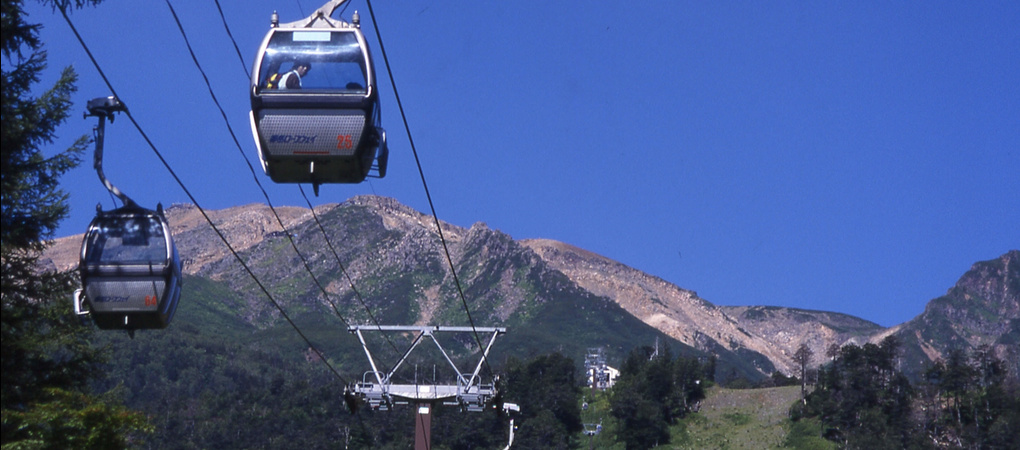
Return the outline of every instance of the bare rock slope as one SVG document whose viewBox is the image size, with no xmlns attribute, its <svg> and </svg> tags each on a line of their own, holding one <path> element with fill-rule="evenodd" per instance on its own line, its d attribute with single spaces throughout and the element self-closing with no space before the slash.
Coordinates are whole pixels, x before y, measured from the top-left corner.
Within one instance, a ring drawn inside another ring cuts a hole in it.
<svg viewBox="0 0 1020 450">
<path fill-rule="evenodd" d="M 305 304 L 325 303 L 330 295 L 353 301 L 359 295 L 385 317 L 421 324 L 458 318 L 462 310 L 445 254 L 448 249 L 460 282 L 484 321 L 493 324 L 530 317 L 533 311 L 575 296 L 577 288 L 587 293 L 590 305 L 607 298 L 633 317 L 680 342 L 710 354 L 733 354 L 748 361 L 764 376 L 777 369 L 789 375 L 797 374 L 792 356 L 803 343 L 813 352 L 815 365 L 822 363 L 829 346 L 878 341 L 893 334 L 904 343 L 904 359 L 912 368 L 941 357 L 952 347 L 987 345 L 1007 354 L 1020 338 L 1020 262 L 1020 252 L 1013 250 L 995 260 L 977 263 L 945 296 L 931 301 L 925 312 L 909 322 L 885 330 L 877 324 L 844 314 L 765 306 L 716 306 L 689 290 L 575 246 L 546 239 L 515 240 L 478 222 L 469 229 L 441 222 L 445 250 L 433 219 L 393 199 L 360 195 L 340 204 L 320 205 L 314 211 L 299 207 L 277 207 L 275 213 L 265 205 L 253 204 L 202 213 L 193 205 L 174 205 L 166 210 L 187 273 L 223 282 L 248 299 L 243 316 L 264 318 L 273 316 L 227 247 L 206 219 L 206 215 L 232 247 L 259 275 L 278 287 L 280 295 Z M 77 266 L 82 234 L 55 240 L 40 262 L 47 267 L 65 271 Z M 323 282 L 329 296 L 314 288 L 291 246 L 296 244 L 316 271 L 326 274 Z M 322 241 L 323 230 L 339 248 L 326 249 Z M 361 320 L 357 306 L 344 312 Z M 366 289 L 354 293 L 348 278 Z M 1013 368 L 1020 358 L 1012 355 Z M 338 268 L 338 258 L 347 266 Z"/>
</svg>

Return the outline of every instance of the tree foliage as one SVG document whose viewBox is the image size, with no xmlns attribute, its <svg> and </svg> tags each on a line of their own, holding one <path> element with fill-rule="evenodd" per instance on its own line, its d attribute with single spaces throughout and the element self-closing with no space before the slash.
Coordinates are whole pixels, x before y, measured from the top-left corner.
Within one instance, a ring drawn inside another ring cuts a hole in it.
<svg viewBox="0 0 1020 450">
<path fill-rule="evenodd" d="M 894 368 L 899 342 L 891 336 L 878 345 L 868 343 L 863 346 L 847 345 L 839 349 L 832 363 L 820 370 L 817 389 L 808 396 L 806 405 L 795 406 L 793 418 L 808 417 L 819 417 L 825 426 L 825 437 L 849 448 L 909 448 L 912 442 L 912 429 L 909 420 L 914 392 L 907 378 Z"/>
<path fill-rule="evenodd" d="M 699 401 L 705 397 L 702 382 L 705 370 L 696 359 L 679 358 L 673 359 L 668 347 L 657 353 L 650 347 L 642 347 L 632 351 L 622 366 L 620 377 L 612 390 L 611 402 L 612 414 L 620 425 L 618 439 L 624 442 L 627 449 L 642 449 L 669 443 L 670 437 L 669 427 L 694 409 Z"/>
<path fill-rule="evenodd" d="M 794 420 L 808 419 L 821 421 L 824 437 L 846 448 L 878 449 L 927 448 L 1011 448 L 1015 443 L 1015 431 L 1020 424 L 1020 400 L 1016 387 L 1008 385 L 1004 365 L 988 347 L 980 347 L 970 356 L 961 350 L 951 351 L 945 360 L 937 361 L 928 368 L 919 384 L 911 385 L 908 379 L 896 369 L 896 353 L 899 343 L 893 338 L 888 338 L 880 344 L 848 345 L 838 349 L 831 363 L 820 369 L 817 389 L 807 396 L 807 403 L 793 406 L 791 415 Z"/>
<path fill-rule="evenodd" d="M 0 440 L 5 447 L 60 448 L 122 447 L 129 431 L 145 429 L 142 417 L 88 394 L 87 382 L 98 374 L 103 352 L 89 345 L 89 329 L 78 325 L 73 317 L 69 298 L 75 282 L 72 274 L 44 271 L 37 264 L 39 255 L 68 211 L 67 194 L 59 188 L 59 177 L 79 163 L 88 140 L 80 137 L 69 149 L 48 156 L 42 148 L 53 142 L 57 128 L 69 115 L 76 74 L 67 67 L 53 86 L 37 97 L 32 97 L 32 90 L 46 66 L 46 54 L 38 37 L 39 25 L 25 22 L 22 1 L 2 0 L 2 79 L 0 157 L 0 263 L 2 270 L 0 277 L 0 337 L 3 382 L 0 397 L 3 418 Z"/>
<path fill-rule="evenodd" d="M 937 361 L 925 370 L 920 388 L 919 402 L 922 413 L 918 415 L 921 427 L 928 439 L 943 446 L 973 448 L 1007 448 L 1015 443 L 1015 432 L 1020 426 L 1020 396 L 1016 386 L 1008 383 L 1005 365 L 988 346 L 980 346 L 969 356 L 961 350 L 952 350 L 945 360 Z"/>
<path fill-rule="evenodd" d="M 523 448 L 572 448 L 583 428 L 578 403 L 580 396 L 573 360 L 558 353 L 544 354 L 526 362 L 512 358 L 507 362 L 505 370 L 506 390 L 505 398 L 521 406 L 519 431 L 516 435 L 514 445 Z"/>
<path fill-rule="evenodd" d="M 151 432 L 153 428 L 141 414 L 131 411 L 114 401 L 64 389 L 47 388 L 40 400 L 30 408 L 22 410 L 17 409 L 5 411 L 4 423 L 16 426 L 18 439 L 10 447 L 66 449 L 77 448 L 125 448 L 130 443 L 137 443 L 134 439 L 138 431 Z M 6 441 L 4 449 L 9 447 Z"/>
<path fill-rule="evenodd" d="M 794 355 L 794 362 L 796 362 L 800 370 L 801 395 L 802 399 L 806 398 L 807 393 L 806 390 L 808 371 L 809 364 L 814 353 L 806 343 L 801 343 Z"/>
<path fill-rule="evenodd" d="M 366 411 L 355 417 L 344 411 L 343 385 L 323 370 L 319 360 L 307 360 L 298 352 L 286 352 L 277 346 L 260 343 L 266 338 L 249 335 L 247 341 L 228 330 L 205 328 L 182 322 L 164 330 L 140 333 L 132 340 L 121 334 L 104 334 L 100 339 L 116 350 L 118 357 L 106 365 L 108 376 L 95 382 L 97 390 L 120 389 L 126 406 L 146 412 L 155 427 L 155 432 L 140 442 L 150 448 L 324 448 L 339 442 L 350 442 L 353 448 L 401 448 L 394 443 L 406 443 L 409 434 L 402 431 L 414 422 L 403 410 L 391 415 Z M 399 430 L 383 436 L 376 428 Z"/>
</svg>

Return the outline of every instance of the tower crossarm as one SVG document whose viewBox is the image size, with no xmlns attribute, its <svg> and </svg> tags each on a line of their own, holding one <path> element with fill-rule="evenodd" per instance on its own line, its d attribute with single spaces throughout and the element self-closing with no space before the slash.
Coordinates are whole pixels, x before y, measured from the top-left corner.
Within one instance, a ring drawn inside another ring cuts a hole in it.
<svg viewBox="0 0 1020 450">
<path fill-rule="evenodd" d="M 494 386 L 482 385 L 479 374 L 497 336 L 506 333 L 506 328 L 500 327 L 409 326 L 390 325 L 351 325 L 348 332 L 357 335 L 372 368 L 371 373 L 378 385 L 373 386 L 365 381 L 355 387 L 355 391 L 363 395 L 390 397 L 398 397 L 410 400 L 435 399 L 455 397 L 472 405 L 482 402 L 495 394 Z M 431 338 L 447 362 L 457 375 L 457 382 L 455 386 L 432 385 L 396 385 L 392 383 L 393 376 L 414 350 L 426 337 Z M 478 363 L 469 377 L 459 369 L 447 352 L 436 338 L 434 333 L 466 333 L 491 333 Z M 395 365 L 387 372 L 380 372 L 365 339 L 363 333 L 368 331 L 383 332 L 416 332 L 416 336 Z"/>
</svg>

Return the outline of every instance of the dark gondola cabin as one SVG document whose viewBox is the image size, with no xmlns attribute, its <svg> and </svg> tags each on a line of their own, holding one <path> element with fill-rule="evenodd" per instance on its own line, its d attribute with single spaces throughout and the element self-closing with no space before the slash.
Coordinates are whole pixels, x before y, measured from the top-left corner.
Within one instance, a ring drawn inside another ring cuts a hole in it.
<svg viewBox="0 0 1020 450">
<path fill-rule="evenodd" d="M 171 321 L 177 308 L 181 290 L 181 262 L 161 209 L 157 212 L 134 206 L 126 206 L 112 211 L 100 211 L 90 225 L 83 242 L 79 270 L 82 284 L 81 299 L 76 299 L 75 306 L 80 309 L 82 299 L 87 306 L 88 313 L 99 328 L 132 330 L 166 328 Z"/>
<path fill-rule="evenodd" d="M 372 62 L 363 34 L 356 26 L 340 22 L 344 26 L 337 28 L 274 27 L 267 33 L 256 60 L 251 83 L 251 125 L 263 168 L 273 181 L 279 183 L 358 183 L 363 181 L 374 167 L 379 178 L 385 175 L 386 154 L 385 133 L 380 126 L 380 114 Z"/>
</svg>

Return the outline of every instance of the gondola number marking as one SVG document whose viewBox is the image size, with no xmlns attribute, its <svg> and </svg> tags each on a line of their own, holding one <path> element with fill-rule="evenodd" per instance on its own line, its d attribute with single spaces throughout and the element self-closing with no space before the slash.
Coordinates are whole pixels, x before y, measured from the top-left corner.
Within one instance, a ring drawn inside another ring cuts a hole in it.
<svg viewBox="0 0 1020 450">
<path fill-rule="evenodd" d="M 146 295 L 145 298 L 145 306 L 157 306 L 158 303 L 157 298 L 154 294 L 153 296 Z"/>
<path fill-rule="evenodd" d="M 353 148 L 353 142 L 352 135 L 349 134 L 345 135 L 338 135 L 337 138 L 338 142 L 337 149 L 344 150 L 349 150 Z"/>
</svg>

